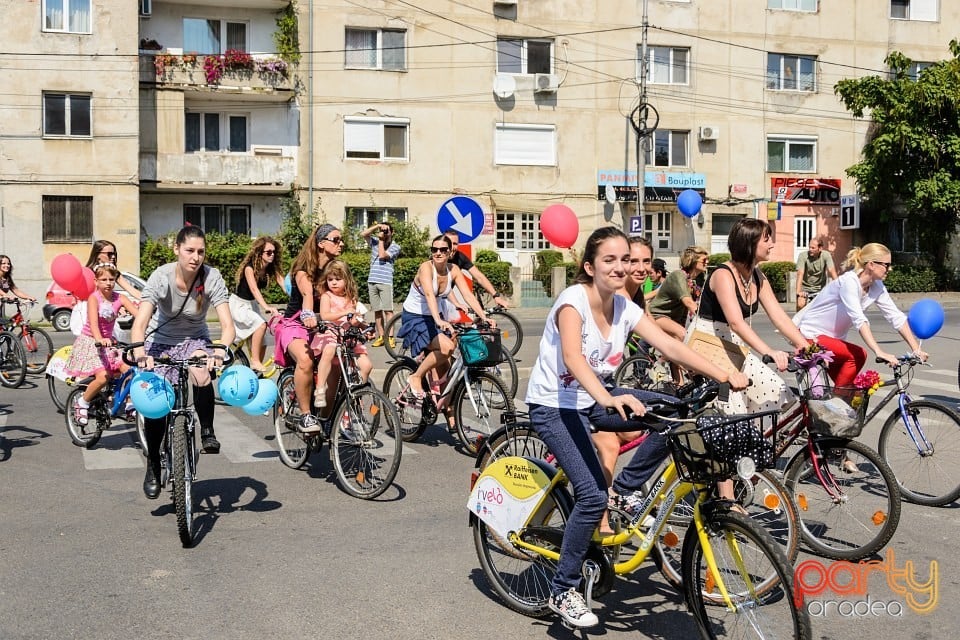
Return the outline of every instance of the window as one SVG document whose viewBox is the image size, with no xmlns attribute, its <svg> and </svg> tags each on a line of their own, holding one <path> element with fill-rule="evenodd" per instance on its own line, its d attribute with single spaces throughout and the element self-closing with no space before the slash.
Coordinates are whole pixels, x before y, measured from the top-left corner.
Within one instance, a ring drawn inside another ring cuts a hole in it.
<svg viewBox="0 0 960 640">
<path fill-rule="evenodd" d="M 399 30 L 357 29 L 347 28 L 345 34 L 345 67 L 350 68 L 362 68 L 392 70 L 406 70 L 405 49 L 405 31 Z"/>
<path fill-rule="evenodd" d="M 910 219 L 894 219 L 889 221 L 889 239 L 888 244 L 891 251 L 902 253 L 920 253 L 919 235 L 915 224 L 911 224 Z"/>
<path fill-rule="evenodd" d="M 552 125 L 522 125 L 497 123 L 495 128 L 494 151 L 494 163 L 500 165 L 556 166 L 556 128 Z"/>
<path fill-rule="evenodd" d="M 915 82 L 919 79 L 920 72 L 925 69 L 932 66 L 934 64 L 931 62 L 914 62 L 908 67 L 907 74 L 910 79 Z"/>
<path fill-rule="evenodd" d="M 43 95 L 43 131 L 45 136 L 91 137 L 91 96 L 87 94 L 45 93 Z"/>
<path fill-rule="evenodd" d="M 890 18 L 897 19 L 938 22 L 937 0 L 890 0 Z"/>
<path fill-rule="evenodd" d="M 552 72 L 552 54 L 553 44 L 552 40 L 539 40 L 504 38 L 497 38 L 497 72 L 502 73 L 525 74 L 532 74 L 541 73 L 548 74 Z"/>
<path fill-rule="evenodd" d="M 654 248 L 655 253 L 664 250 L 668 251 L 672 249 L 671 235 L 671 225 L 672 213 L 668 211 L 662 212 L 644 213 L 644 236 L 650 240 Z"/>
<path fill-rule="evenodd" d="M 248 141 L 248 117 L 243 115 L 212 113 L 186 112 L 185 117 L 185 149 L 186 153 L 199 152 L 221 153 L 225 152 L 244 153 L 249 150 Z"/>
<path fill-rule="evenodd" d="M 44 0 L 44 31 L 54 31 L 74 33 L 91 33 L 91 0 Z"/>
<path fill-rule="evenodd" d="M 683 167 L 688 166 L 687 157 L 687 149 L 689 137 L 689 131 L 656 130 L 652 136 L 652 149 L 645 151 L 647 166 L 666 167 Z"/>
<path fill-rule="evenodd" d="M 786 91 L 808 91 L 812 92 L 816 90 L 815 82 L 816 58 L 803 56 L 769 53 L 767 57 L 767 89 Z"/>
<path fill-rule="evenodd" d="M 404 208 L 385 208 L 355 207 L 347 207 L 345 213 L 345 218 L 348 227 L 358 231 L 363 230 L 378 222 L 382 222 L 391 219 L 403 222 L 407 220 L 407 210 Z"/>
<path fill-rule="evenodd" d="M 550 248 L 550 244 L 543 236 L 540 230 L 539 219 L 541 215 L 533 213 L 505 212 L 497 211 L 495 218 L 495 240 L 497 249 L 513 249 L 533 251 L 537 251 Z"/>
<path fill-rule="evenodd" d="M 88 243 L 93 241 L 92 220 L 92 206 L 93 198 L 88 196 L 42 196 L 42 242 L 69 242 Z"/>
<path fill-rule="evenodd" d="M 409 120 L 393 118 L 357 118 L 344 118 L 344 150 L 346 158 L 393 160 L 408 160 L 408 138 Z"/>
<path fill-rule="evenodd" d="M 816 139 L 799 137 L 792 138 L 772 136 L 767 138 L 767 172 L 812 172 L 816 170 Z"/>
<path fill-rule="evenodd" d="M 817 0 L 768 0 L 768 8 L 771 9 L 793 10 L 800 11 L 810 11 L 815 12 L 817 9 Z"/>
<path fill-rule="evenodd" d="M 199 226 L 207 233 L 214 231 L 223 234 L 231 232 L 242 235 L 250 235 L 250 213 L 251 209 L 250 205 L 184 204 L 183 223 Z"/>
<path fill-rule="evenodd" d="M 188 53 L 207 54 L 221 54 L 230 49 L 248 52 L 247 35 L 247 24 L 243 22 L 232 22 L 224 20 L 211 19 L 183 18 L 183 51 Z"/>
<path fill-rule="evenodd" d="M 659 84 L 688 84 L 689 56 L 690 50 L 686 48 L 677 48 L 656 46 L 647 48 L 647 80 L 652 83 Z M 642 49 L 638 46 L 638 70 L 637 77 L 640 78 L 642 73 Z"/>
</svg>

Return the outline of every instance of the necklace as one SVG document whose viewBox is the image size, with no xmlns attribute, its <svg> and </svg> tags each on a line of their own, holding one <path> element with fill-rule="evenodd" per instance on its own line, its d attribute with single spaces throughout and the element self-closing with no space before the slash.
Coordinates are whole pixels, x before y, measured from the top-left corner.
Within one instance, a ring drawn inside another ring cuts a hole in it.
<svg viewBox="0 0 960 640">
<path fill-rule="evenodd" d="M 740 274 L 739 269 L 736 270 L 736 271 L 741 283 L 743 287 L 745 300 L 749 298 L 752 281 L 752 271 L 745 277 Z"/>
</svg>

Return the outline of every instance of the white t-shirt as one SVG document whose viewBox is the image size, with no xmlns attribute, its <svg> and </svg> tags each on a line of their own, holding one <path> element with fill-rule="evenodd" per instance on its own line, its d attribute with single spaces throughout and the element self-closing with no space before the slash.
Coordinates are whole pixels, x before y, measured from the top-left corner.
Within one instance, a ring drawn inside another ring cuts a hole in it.
<svg viewBox="0 0 960 640">
<path fill-rule="evenodd" d="M 525 402 L 531 404 L 570 409 L 585 409 L 597 402 L 582 387 L 563 362 L 561 342 L 556 315 L 563 306 L 571 306 L 582 318 L 582 352 L 588 364 L 598 377 L 611 376 L 623 359 L 625 342 L 643 315 L 641 308 L 621 295 L 614 295 L 613 322 L 608 336 L 604 338 L 594 320 L 590 308 L 585 286 L 577 284 L 565 289 L 559 296 L 548 315 L 539 347 L 539 354 L 531 372 Z"/>
<path fill-rule="evenodd" d="M 850 270 L 825 286 L 813 301 L 794 317 L 794 322 L 805 338 L 814 339 L 820 335 L 825 335 L 833 338 L 844 339 L 852 326 L 856 329 L 869 322 L 864 312 L 874 303 L 896 331 L 907 321 L 906 316 L 896 306 L 881 280 L 875 280 L 865 294 L 861 287 L 858 274 Z"/>
</svg>

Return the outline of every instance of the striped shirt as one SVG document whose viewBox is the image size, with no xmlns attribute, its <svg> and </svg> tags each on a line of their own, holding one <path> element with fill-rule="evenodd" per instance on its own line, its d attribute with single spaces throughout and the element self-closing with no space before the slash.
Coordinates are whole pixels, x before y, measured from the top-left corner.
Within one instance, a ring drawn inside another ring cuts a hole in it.
<svg viewBox="0 0 960 640">
<path fill-rule="evenodd" d="M 380 259 L 379 254 L 379 238 L 375 237 L 371 237 L 369 241 L 371 249 L 371 261 L 368 282 L 380 284 L 392 284 L 394 273 L 394 263 L 401 250 L 400 246 L 392 241 L 387 250 L 388 258 L 384 259 Z"/>
</svg>

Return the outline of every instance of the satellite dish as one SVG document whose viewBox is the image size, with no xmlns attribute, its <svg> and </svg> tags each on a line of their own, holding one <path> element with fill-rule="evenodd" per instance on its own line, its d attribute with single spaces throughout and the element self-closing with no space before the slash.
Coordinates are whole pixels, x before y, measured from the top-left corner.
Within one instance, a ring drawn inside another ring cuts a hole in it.
<svg viewBox="0 0 960 640">
<path fill-rule="evenodd" d="M 497 97 L 503 99 L 510 98 L 514 93 L 516 89 L 516 82 L 514 77 L 509 74 L 496 74 L 495 77 L 493 87 L 493 91 Z"/>
<path fill-rule="evenodd" d="M 608 183 L 605 188 L 605 198 L 608 203 L 613 204 L 616 202 L 616 191 L 613 185 Z"/>
</svg>

